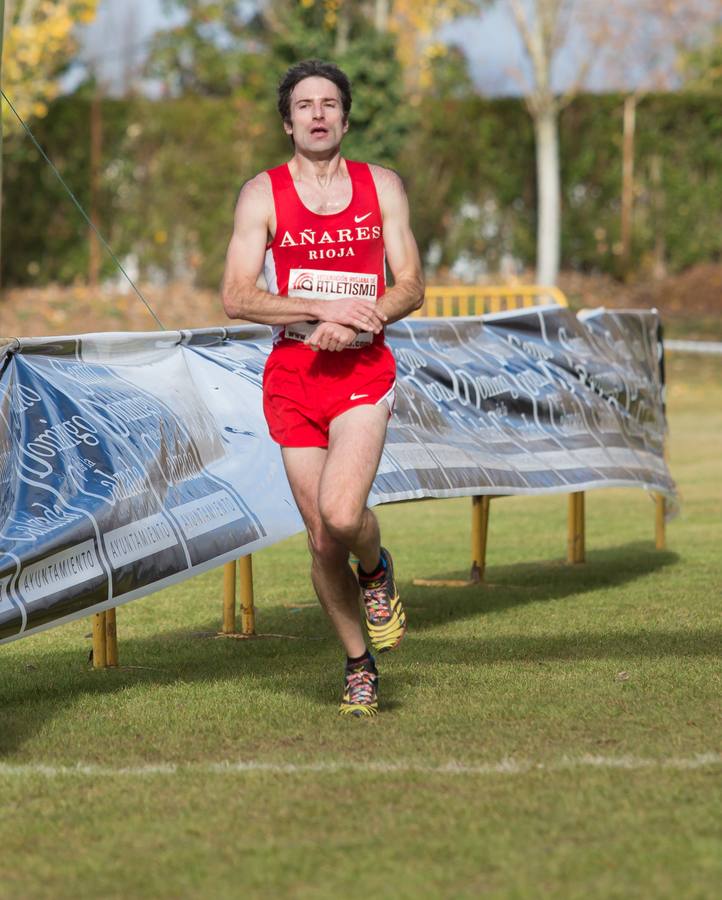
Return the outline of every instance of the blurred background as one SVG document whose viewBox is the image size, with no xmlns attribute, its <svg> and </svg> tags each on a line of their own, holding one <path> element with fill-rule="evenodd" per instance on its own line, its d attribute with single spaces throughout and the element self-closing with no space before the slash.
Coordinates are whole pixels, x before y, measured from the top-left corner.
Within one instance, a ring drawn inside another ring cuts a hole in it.
<svg viewBox="0 0 722 900">
<path fill-rule="evenodd" d="M 394 167 L 406 181 L 416 235 L 430 284 L 556 282 L 575 306 L 658 306 L 675 335 L 721 338 L 722 260 L 722 9 L 719 0 L 357 0 L 5 0 L 2 88 L 169 328 L 226 323 L 217 295 L 237 192 L 245 179 L 290 157 L 275 105 L 277 81 L 290 64 L 311 55 L 334 60 L 353 81 L 353 106 L 344 155 Z M 3 103 L 0 335 L 33 335 L 154 327 L 154 323 L 89 230 L 8 106 Z"/>
</svg>

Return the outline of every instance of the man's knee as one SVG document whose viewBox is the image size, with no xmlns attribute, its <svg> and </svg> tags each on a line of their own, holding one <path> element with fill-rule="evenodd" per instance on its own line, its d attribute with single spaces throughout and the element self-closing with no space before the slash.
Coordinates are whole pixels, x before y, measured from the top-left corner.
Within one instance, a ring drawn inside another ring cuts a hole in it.
<svg viewBox="0 0 722 900">
<path fill-rule="evenodd" d="M 332 502 L 322 503 L 319 510 L 323 524 L 332 537 L 347 546 L 355 539 L 362 525 L 365 508 L 355 509 L 339 500 Z"/>
<path fill-rule="evenodd" d="M 345 563 L 348 558 L 348 549 L 341 543 L 323 526 L 308 531 L 308 546 L 314 561 L 323 566 L 327 565 L 336 566 Z"/>
</svg>

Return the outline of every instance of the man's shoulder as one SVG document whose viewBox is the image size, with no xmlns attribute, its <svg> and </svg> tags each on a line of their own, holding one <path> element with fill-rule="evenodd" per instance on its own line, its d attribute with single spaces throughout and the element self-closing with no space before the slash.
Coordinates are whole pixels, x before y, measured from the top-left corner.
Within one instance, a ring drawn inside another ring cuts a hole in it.
<svg viewBox="0 0 722 900">
<path fill-rule="evenodd" d="M 240 192 L 241 196 L 253 197 L 256 198 L 262 196 L 272 196 L 272 185 L 270 175 L 266 170 L 258 173 L 246 181 L 242 186 Z"/>
<path fill-rule="evenodd" d="M 393 169 L 373 163 L 367 163 L 377 189 L 387 189 L 394 190 L 403 189 L 403 182 L 399 174 Z"/>
<path fill-rule="evenodd" d="M 376 164 L 368 164 L 373 179 L 382 215 L 392 214 L 397 210 L 403 207 L 406 202 L 406 193 L 403 182 L 399 174 L 392 169 Z"/>
<path fill-rule="evenodd" d="M 236 202 L 234 218 L 236 223 L 236 227 L 240 227 L 242 223 L 260 225 L 265 223 L 268 228 L 273 219 L 275 207 L 273 197 L 273 192 L 270 178 L 266 172 L 261 172 L 249 179 L 242 185 Z"/>
</svg>

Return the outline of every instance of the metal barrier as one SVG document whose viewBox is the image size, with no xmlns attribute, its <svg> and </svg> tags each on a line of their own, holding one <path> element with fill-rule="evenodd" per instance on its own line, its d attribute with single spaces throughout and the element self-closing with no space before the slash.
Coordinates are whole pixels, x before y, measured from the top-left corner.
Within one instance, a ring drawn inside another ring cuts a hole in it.
<svg viewBox="0 0 722 900">
<path fill-rule="evenodd" d="M 498 287 L 492 286 L 431 286 L 427 288 L 423 306 L 411 315 L 418 317 L 447 317 L 495 313 L 541 305 L 555 305 L 568 307 L 567 299 L 561 290 L 554 286 L 526 285 Z M 471 549 L 471 568 L 467 584 L 477 584 L 483 581 L 485 569 L 491 495 L 472 496 Z M 571 565 L 583 563 L 585 559 L 585 492 L 569 493 L 567 527 L 567 563 Z M 657 549 L 666 549 L 665 517 L 665 501 L 663 496 L 657 494 L 655 517 L 655 544 Z M 453 583 L 446 580 L 417 579 L 414 583 L 446 585 Z"/>
<path fill-rule="evenodd" d="M 502 312 L 539 305 L 549 305 L 568 306 L 567 298 L 558 288 L 535 285 L 521 285 L 505 287 L 470 285 L 461 286 L 430 286 L 426 288 L 424 305 L 410 315 L 417 317 L 444 317 L 474 315 Z"/>
<path fill-rule="evenodd" d="M 523 285 L 504 287 L 468 285 L 464 286 L 427 286 L 423 307 L 411 314 L 416 317 L 445 317 L 488 314 L 541 305 L 568 306 L 567 297 L 555 286 Z M 223 621 L 221 636 L 249 637 L 255 634 L 255 615 L 251 554 L 239 559 L 241 612 L 241 630 L 236 628 L 236 561 L 225 563 L 224 570 Z M 488 524 L 491 496 L 472 496 L 471 551 L 471 569 L 468 584 L 478 584 L 483 581 L 486 559 Z M 115 608 L 93 616 L 93 667 L 98 668 L 118 666 L 118 656 Z M 567 564 L 577 564 L 585 562 L 585 492 L 575 492 L 568 495 Z M 663 496 L 657 494 L 655 512 L 655 544 L 657 549 L 666 549 L 665 500 Z M 443 581 L 417 580 L 421 584 L 450 584 Z"/>
</svg>

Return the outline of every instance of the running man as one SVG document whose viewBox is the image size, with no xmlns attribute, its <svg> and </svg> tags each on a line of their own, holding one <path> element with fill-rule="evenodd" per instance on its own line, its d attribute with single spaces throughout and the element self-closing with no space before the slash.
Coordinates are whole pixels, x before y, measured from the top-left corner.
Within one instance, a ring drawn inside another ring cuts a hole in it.
<svg viewBox="0 0 722 900">
<path fill-rule="evenodd" d="M 366 502 L 377 470 L 394 401 L 395 361 L 384 340 L 383 325 L 401 319 L 422 304 L 424 285 L 418 250 L 410 228 L 407 198 L 400 178 L 389 168 L 343 159 L 339 148 L 350 123 L 351 93 L 348 78 L 336 65 L 309 59 L 290 68 L 278 87 L 278 108 L 295 152 L 288 163 L 257 175 L 243 186 L 236 206 L 233 232 L 227 252 L 222 295 L 227 316 L 273 325 L 274 345 L 264 371 L 264 411 L 272 438 L 280 445 L 287 476 L 308 532 L 313 586 L 347 654 L 340 714 L 371 717 L 377 713 L 378 674 L 373 656 L 368 651 L 359 613 L 361 597 L 372 647 L 380 653 L 397 647 L 406 630 L 406 617 L 396 589 L 391 555 L 381 546 L 378 521 Z M 385 288 L 385 261 L 393 274 L 394 287 Z M 350 552 L 359 559 L 358 578 L 348 563 Z M 267 291 L 256 286 L 261 270 L 265 275 Z"/>
</svg>

